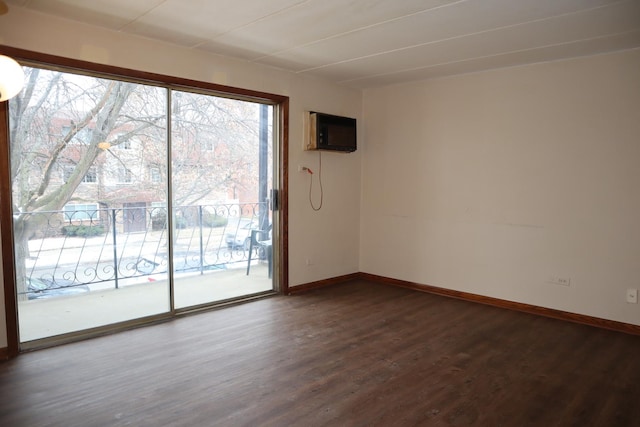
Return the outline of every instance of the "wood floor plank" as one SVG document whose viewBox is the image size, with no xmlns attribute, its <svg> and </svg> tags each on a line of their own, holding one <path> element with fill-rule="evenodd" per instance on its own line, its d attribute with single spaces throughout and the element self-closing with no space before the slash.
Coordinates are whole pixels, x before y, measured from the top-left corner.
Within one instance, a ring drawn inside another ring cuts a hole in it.
<svg viewBox="0 0 640 427">
<path fill-rule="evenodd" d="M 355 281 L 287 297 L 275 297 L 177 319 L 171 322 L 25 354 L 0 365 L 0 426 L 397 426 L 637 426 L 640 419 L 640 337 L 365 281 Z"/>
</svg>

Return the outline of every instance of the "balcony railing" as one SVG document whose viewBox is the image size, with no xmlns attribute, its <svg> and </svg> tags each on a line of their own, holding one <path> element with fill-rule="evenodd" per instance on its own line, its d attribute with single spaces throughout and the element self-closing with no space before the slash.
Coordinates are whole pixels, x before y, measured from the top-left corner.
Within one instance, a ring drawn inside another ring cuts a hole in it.
<svg viewBox="0 0 640 427">
<path fill-rule="evenodd" d="M 16 260 L 25 264 L 25 281 L 29 282 L 33 278 L 57 286 L 79 286 L 103 289 L 166 278 L 170 264 L 175 273 L 203 273 L 207 271 L 225 269 L 234 264 L 247 262 L 251 230 L 269 223 L 266 203 L 183 206 L 174 208 L 172 221 L 174 230 L 173 237 L 172 263 L 169 262 L 169 253 L 167 209 L 163 207 L 131 207 L 70 211 L 52 211 L 21 214 L 20 220 L 37 224 L 37 232 L 28 242 L 28 249 L 26 258 Z M 28 287 L 24 286 L 24 293 L 29 293 Z"/>
</svg>

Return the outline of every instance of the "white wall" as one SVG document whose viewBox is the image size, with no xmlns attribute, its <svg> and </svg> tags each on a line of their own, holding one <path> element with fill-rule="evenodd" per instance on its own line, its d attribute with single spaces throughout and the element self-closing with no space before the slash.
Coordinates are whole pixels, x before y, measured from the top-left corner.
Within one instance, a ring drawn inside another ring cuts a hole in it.
<svg viewBox="0 0 640 427">
<path fill-rule="evenodd" d="M 323 155 L 324 208 L 316 213 L 308 204 L 308 177 L 296 172 L 297 164 L 304 164 L 314 169 L 317 153 L 303 152 L 303 110 L 313 110 L 361 118 L 362 96 L 360 91 L 343 88 L 318 80 L 219 56 L 205 55 L 192 50 L 94 28 L 29 12 L 13 6 L 9 14 L 0 17 L 0 44 L 34 51 L 122 67 L 283 95 L 290 96 L 289 149 L 290 174 L 289 191 L 289 245 L 290 285 L 292 286 L 359 271 L 359 257 L 360 154 L 338 154 L 330 153 Z M 0 308 L 0 348 L 6 347 L 5 312 Z M 313 265 L 306 266 L 306 258 L 312 259 Z"/>
<path fill-rule="evenodd" d="M 612 54 L 484 72 L 364 91 L 364 113 L 366 146 L 363 156 L 361 243 L 361 271 L 389 277 L 640 325 L 640 305 L 625 303 L 625 289 L 640 287 L 640 49 Z M 570 277 L 570 287 L 547 283 L 549 276 Z"/>
</svg>

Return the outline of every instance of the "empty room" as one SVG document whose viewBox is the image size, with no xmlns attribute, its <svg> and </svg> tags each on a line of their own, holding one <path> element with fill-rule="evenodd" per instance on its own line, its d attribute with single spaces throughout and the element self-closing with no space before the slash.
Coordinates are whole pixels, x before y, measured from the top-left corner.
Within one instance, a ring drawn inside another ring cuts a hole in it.
<svg viewBox="0 0 640 427">
<path fill-rule="evenodd" d="M 0 424 L 8 426 L 571 426 L 636 426 L 640 421 L 640 303 L 640 2 L 636 0 L 492 0 L 330 1 L 292 0 L 231 2 L 219 0 L 0 0 L 0 226 L 3 290 L 0 294 Z"/>
</svg>

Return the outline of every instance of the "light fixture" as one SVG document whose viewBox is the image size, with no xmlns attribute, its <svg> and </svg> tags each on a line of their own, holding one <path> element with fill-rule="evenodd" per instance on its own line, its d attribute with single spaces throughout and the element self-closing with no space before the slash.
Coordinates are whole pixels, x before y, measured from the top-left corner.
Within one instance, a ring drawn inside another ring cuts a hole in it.
<svg viewBox="0 0 640 427">
<path fill-rule="evenodd" d="M 24 73 L 22 67 L 13 59 L 7 56 L 0 55 L 0 102 L 5 101 L 15 96 L 22 90 L 24 83 Z"/>
<path fill-rule="evenodd" d="M 22 89 L 24 85 L 24 73 L 22 68 L 16 61 L 9 57 L 0 54 L 0 102 L 8 100 L 18 94 Z M 8 8 L 6 4 L 3 0 L 0 0 L 0 15 L 8 14 Z"/>
</svg>

